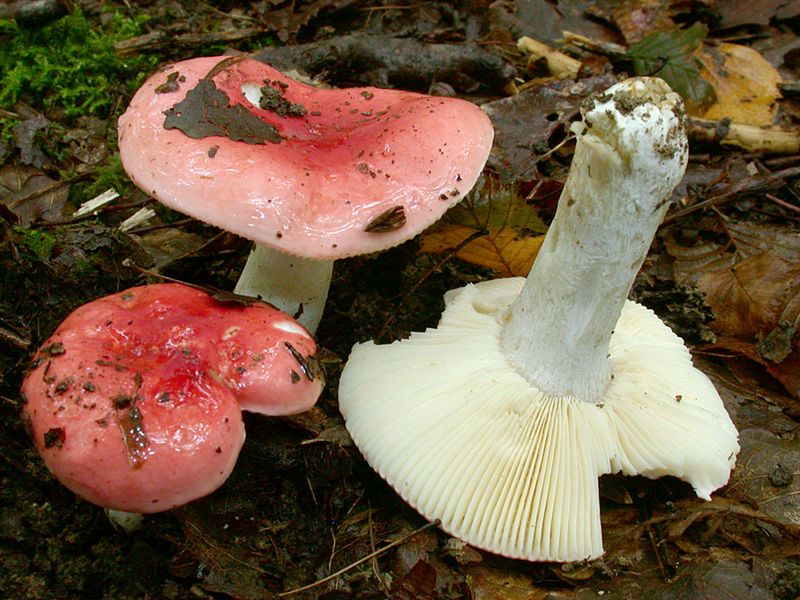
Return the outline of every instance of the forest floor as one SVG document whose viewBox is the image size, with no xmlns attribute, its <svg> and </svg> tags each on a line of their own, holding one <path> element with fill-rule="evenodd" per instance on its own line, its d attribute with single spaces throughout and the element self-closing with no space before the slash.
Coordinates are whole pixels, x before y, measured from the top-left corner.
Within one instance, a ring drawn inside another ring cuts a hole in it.
<svg viewBox="0 0 800 600">
<path fill-rule="evenodd" d="M 231 2 L 46 1 L 8 3 L 0 7 L 0 556 L 0 595 L 4 598 L 396 598 L 551 599 L 797 598 L 800 594 L 800 355 L 796 328 L 800 318 L 800 109 L 795 99 L 800 68 L 800 3 L 769 2 L 536 1 L 394 2 L 343 0 Z M 175 510 L 147 516 L 141 528 L 130 534 L 114 529 L 100 508 L 82 501 L 49 474 L 22 425 L 19 388 L 34 351 L 73 309 L 98 297 L 168 277 L 201 286 L 232 290 L 249 251 L 250 242 L 169 210 L 134 186 L 120 166 L 115 123 L 140 83 L 161 65 L 196 56 L 249 53 L 338 87 L 372 85 L 462 97 L 483 106 L 492 118 L 497 138 L 483 178 L 469 198 L 423 235 L 382 253 L 336 261 L 328 305 L 317 334 L 328 385 L 313 411 L 285 419 L 245 415 L 247 440 L 231 478 L 213 494 Z M 526 275 L 554 212 L 575 145 L 568 129 L 586 96 L 601 91 L 625 74 L 659 75 L 684 96 L 692 118 L 690 166 L 636 283 L 631 297 L 655 310 L 691 347 L 696 365 L 712 379 L 740 433 L 741 453 L 729 484 L 704 503 L 679 479 L 605 476 L 600 481 L 605 556 L 594 561 L 564 564 L 518 562 L 475 549 L 430 526 L 366 464 L 345 430 L 336 395 L 339 374 L 354 342 L 388 342 L 437 324 L 446 290 L 491 278 Z M 524 35 L 564 52 L 549 64 L 517 45 Z M 78 206 L 112 188 L 119 196 L 90 214 L 75 216 Z M 128 230 L 122 223 L 144 207 L 156 214 Z M 421 52 L 417 44 L 446 46 L 444 56 Z M 384 51 L 388 39 L 404 41 L 391 53 Z"/>
</svg>

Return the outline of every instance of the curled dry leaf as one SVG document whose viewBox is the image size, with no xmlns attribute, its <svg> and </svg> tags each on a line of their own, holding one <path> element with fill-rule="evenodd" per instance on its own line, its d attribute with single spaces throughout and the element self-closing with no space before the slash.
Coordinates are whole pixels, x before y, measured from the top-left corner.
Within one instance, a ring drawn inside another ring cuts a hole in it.
<svg viewBox="0 0 800 600">
<path fill-rule="evenodd" d="M 15 215 L 19 225 L 26 228 L 33 222 L 39 220 L 46 222 L 56 221 L 62 218 L 69 195 L 69 185 L 61 185 L 38 169 L 28 166 L 14 166 L 8 165 L 0 168 L 0 203 L 5 205 L 8 210 Z"/>
</svg>

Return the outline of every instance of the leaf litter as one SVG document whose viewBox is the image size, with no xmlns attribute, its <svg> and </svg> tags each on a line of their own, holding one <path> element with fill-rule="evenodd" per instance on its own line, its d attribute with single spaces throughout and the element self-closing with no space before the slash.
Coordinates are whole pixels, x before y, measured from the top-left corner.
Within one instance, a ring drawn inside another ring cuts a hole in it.
<svg viewBox="0 0 800 600">
<path fill-rule="evenodd" d="M 64 121 L 70 140 L 44 140 L 34 121 L 4 140 L 4 200 L 0 214 L 0 267 L 6 275 L 0 289 L 0 339 L 7 356 L 0 366 L 1 473 L 4 481 L 1 513 L 0 590 L 10 597 L 253 597 L 300 597 L 487 598 L 793 598 L 800 594 L 797 529 L 797 426 L 798 316 L 798 157 L 744 156 L 733 148 L 693 145 L 693 165 L 637 283 L 635 295 L 684 328 L 680 333 L 695 344 L 697 363 L 712 377 L 742 432 L 742 456 L 729 487 L 704 504 L 677 480 L 607 477 L 600 483 L 606 555 L 597 561 L 564 565 L 524 564 L 476 550 L 427 525 L 373 474 L 350 443 L 335 405 L 336 380 L 353 342 L 378 337 L 389 341 L 437 322 L 443 291 L 489 277 L 526 274 L 538 249 L 572 154 L 568 126 L 586 95 L 609 84 L 635 58 L 643 72 L 664 70 L 686 97 L 705 107 L 715 90 L 708 118 L 795 127 L 789 104 L 775 93 L 776 70 L 763 65 L 748 37 L 722 32 L 693 5 L 633 0 L 614 6 L 529 1 L 479 10 L 445 2 L 431 10 L 336 1 L 285 3 L 277 1 L 250 5 L 200 6 L 191 16 L 184 5 L 171 3 L 172 36 L 153 20 L 150 42 L 143 36 L 119 47 L 130 56 L 148 47 L 170 62 L 207 42 L 245 44 L 263 32 L 290 43 L 261 49 L 338 86 L 357 81 L 435 89 L 469 96 L 491 113 L 497 136 L 486 185 L 421 238 L 378 256 L 349 259 L 337 264 L 326 318 L 319 333 L 331 385 L 314 411 L 285 420 L 251 417 L 243 456 L 229 482 L 215 494 L 180 510 L 147 518 L 143 531 L 128 539 L 113 531 L 96 509 L 77 500 L 52 481 L 34 455 L 16 416 L 18 380 L 30 352 L 74 306 L 162 273 L 200 285 L 231 289 L 248 251 L 247 243 L 162 209 L 149 229 L 129 236 L 115 226 L 141 206 L 139 197 L 124 188 L 116 206 L 79 222 L 62 223 L 77 203 L 71 195 L 77 167 L 102 169 L 109 147 L 101 122 L 86 128 Z M 529 26 L 531 14 L 542 19 L 541 40 L 555 45 L 565 24 L 595 44 L 567 49 L 581 65 L 576 80 L 558 81 L 531 70 L 516 45 L 518 35 L 538 36 Z M 227 101 L 208 86 L 180 110 L 181 127 L 264 142 L 269 137 L 239 127 Z M 763 34 L 777 33 L 776 21 L 754 16 L 751 3 L 738 14 Z M 402 56 L 418 53 L 423 59 L 406 72 L 374 40 L 384 40 Z M 730 23 L 736 14 L 724 2 L 703 4 Z M 792 10 L 767 2 L 764 13 L 781 20 Z M 44 117 L 59 126 L 63 116 L 50 110 Z M 125 9 L 136 15 L 145 4 L 131 1 Z M 238 37 L 225 33 L 247 24 Z M 124 266 L 129 257 L 139 269 Z"/>
</svg>

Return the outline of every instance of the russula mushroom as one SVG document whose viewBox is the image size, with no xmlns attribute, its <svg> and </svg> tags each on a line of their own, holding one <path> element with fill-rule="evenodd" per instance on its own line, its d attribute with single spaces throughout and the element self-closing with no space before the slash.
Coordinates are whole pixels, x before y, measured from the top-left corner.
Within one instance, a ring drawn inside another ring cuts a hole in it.
<svg viewBox="0 0 800 600">
<path fill-rule="evenodd" d="M 65 486 L 92 503 L 119 511 L 150 513 L 171 509 L 212 492 L 224 482 L 233 468 L 245 437 L 241 409 L 274 416 L 301 412 L 313 406 L 325 382 L 314 366 L 315 342 L 307 331 L 290 317 L 263 303 L 242 304 L 218 302 L 203 291 L 181 284 L 160 284 L 133 288 L 83 305 L 70 314 L 38 351 L 22 385 L 24 417 L 47 467 Z"/>
<path fill-rule="evenodd" d="M 484 282 L 448 292 L 439 327 L 384 346 L 368 343 L 356 345 L 342 373 L 338 399 L 350 434 L 372 467 L 410 504 L 429 519 L 440 519 L 443 529 L 477 547 L 511 557 L 545 561 L 575 561 L 602 555 L 598 476 L 608 473 L 639 474 L 652 478 L 670 474 L 689 482 L 702 499 L 727 482 L 738 450 L 737 433 L 711 381 L 692 365 L 690 353 L 677 336 L 648 309 L 625 299 L 683 171 L 688 156 L 682 102 L 661 79 L 639 78 L 624 81 L 585 103 L 572 166 L 553 222 L 529 276 Z"/>
<path fill-rule="evenodd" d="M 371 88 L 321 89 L 292 80 L 264 63 L 243 57 L 209 57 L 188 60 L 171 65 L 150 78 L 135 95 L 119 122 L 119 147 L 124 168 L 139 187 L 172 208 L 252 240 L 257 244 L 234 291 L 244 296 L 259 296 L 297 318 L 314 332 L 326 299 L 334 259 L 382 250 L 408 240 L 432 223 L 469 191 L 480 174 L 491 147 L 493 132 L 489 119 L 481 109 L 466 101 L 395 90 Z"/>
</svg>

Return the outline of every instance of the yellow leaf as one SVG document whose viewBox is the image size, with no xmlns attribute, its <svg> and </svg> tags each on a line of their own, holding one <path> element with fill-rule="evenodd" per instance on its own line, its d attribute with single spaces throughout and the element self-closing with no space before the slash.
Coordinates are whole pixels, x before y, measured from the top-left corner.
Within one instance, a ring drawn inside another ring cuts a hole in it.
<svg viewBox="0 0 800 600">
<path fill-rule="evenodd" d="M 777 84 L 781 81 L 781 77 L 775 68 L 755 50 L 746 46 L 724 43 L 714 47 L 704 46 L 695 54 L 703 66 L 701 74 L 715 89 L 717 100 L 706 112 L 690 107 L 689 113 L 694 116 L 717 120 L 727 117 L 735 122 L 758 126 L 768 126 L 772 124 L 776 109 L 776 100 L 781 96 Z"/>
<path fill-rule="evenodd" d="M 518 238 L 517 233 L 512 229 L 490 230 L 488 234 L 480 237 L 468 243 L 456 253 L 457 257 L 467 262 L 489 268 L 504 276 L 527 276 L 544 238 L 544 235 Z M 422 237 L 422 252 L 437 253 L 454 249 L 477 231 L 473 228 L 461 225 L 447 225 Z"/>
</svg>

